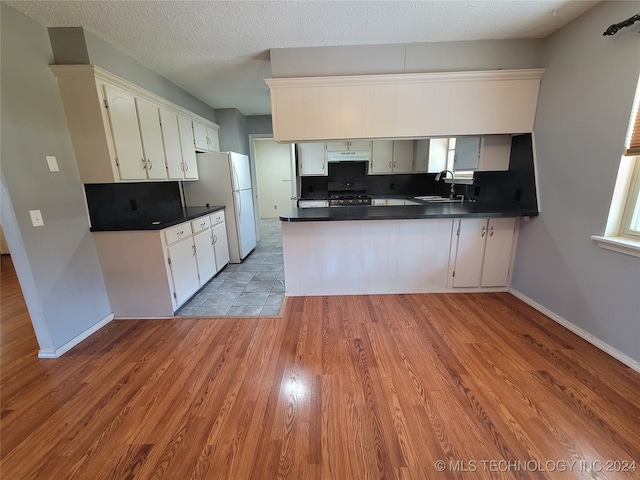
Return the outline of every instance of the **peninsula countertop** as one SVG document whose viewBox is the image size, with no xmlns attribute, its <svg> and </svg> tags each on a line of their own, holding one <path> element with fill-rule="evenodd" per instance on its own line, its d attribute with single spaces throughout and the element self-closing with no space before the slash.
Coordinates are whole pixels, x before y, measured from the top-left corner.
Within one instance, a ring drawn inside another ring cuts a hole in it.
<svg viewBox="0 0 640 480">
<path fill-rule="evenodd" d="M 538 211 L 509 206 L 505 206 L 467 201 L 468 202 L 442 203 L 434 203 L 426 202 L 420 205 L 390 206 L 351 206 L 304 208 L 294 208 L 280 215 L 280 220 L 286 222 L 344 221 L 357 220 L 385 220 L 408 219 L 426 219 L 476 217 L 494 218 L 501 217 L 533 217 L 538 216 Z"/>
<path fill-rule="evenodd" d="M 165 211 L 159 211 L 157 215 L 147 215 L 135 218 L 128 218 L 92 226 L 90 230 L 93 232 L 118 231 L 153 230 L 160 230 L 185 222 L 192 220 L 205 215 L 211 214 L 224 209 L 224 206 L 193 206 Z"/>
</svg>

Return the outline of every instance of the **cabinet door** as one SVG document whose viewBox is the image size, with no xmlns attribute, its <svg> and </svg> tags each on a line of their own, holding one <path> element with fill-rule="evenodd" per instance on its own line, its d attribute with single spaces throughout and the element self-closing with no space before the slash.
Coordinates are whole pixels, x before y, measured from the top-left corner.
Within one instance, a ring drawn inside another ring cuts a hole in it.
<svg viewBox="0 0 640 480">
<path fill-rule="evenodd" d="M 482 148 L 482 152 L 478 169 L 482 171 L 505 171 L 509 170 L 512 139 L 511 135 L 487 135 L 483 137 Z"/>
<path fill-rule="evenodd" d="M 163 140 L 159 114 L 159 106 L 142 98 L 136 97 L 136 101 L 141 136 L 147 169 L 147 175 L 149 179 L 162 180 L 167 178 Z"/>
<path fill-rule="evenodd" d="M 191 119 L 183 115 L 178 114 L 178 127 L 180 138 L 184 177 L 185 179 L 196 180 L 198 179 L 196 156 Z"/>
<path fill-rule="evenodd" d="M 163 138 L 167 169 L 169 179 L 173 179 L 180 180 L 184 178 L 183 168 L 182 153 L 176 113 L 170 110 L 164 108 L 160 108 L 161 127 Z"/>
<path fill-rule="evenodd" d="M 463 171 L 474 170 L 478 168 L 480 155 L 480 147 L 481 137 L 457 137 L 456 140 L 453 171 Z"/>
<path fill-rule="evenodd" d="M 449 139 L 447 138 L 435 138 L 429 140 L 428 155 L 428 167 L 427 171 L 430 173 L 437 173 L 447 169 L 447 162 Z"/>
<path fill-rule="evenodd" d="M 393 173 L 411 173 L 413 170 L 414 144 L 414 140 L 395 140 L 393 143 Z"/>
<path fill-rule="evenodd" d="M 208 126 L 206 127 L 207 135 L 207 139 L 208 149 L 213 152 L 220 152 L 219 141 L 219 137 L 218 130 L 214 128 Z"/>
<path fill-rule="evenodd" d="M 415 140 L 414 157 L 413 172 L 423 173 L 428 172 L 429 148 L 430 140 L 428 139 Z"/>
<path fill-rule="evenodd" d="M 325 143 L 313 142 L 315 143 L 303 143 L 297 144 L 298 164 L 299 174 L 300 176 L 323 175 L 327 175 L 327 172 L 325 158 Z"/>
<path fill-rule="evenodd" d="M 213 277 L 217 271 L 214 253 L 213 238 L 212 229 L 207 228 L 193 236 L 196 253 L 196 259 L 198 270 L 200 285 L 203 285 Z"/>
<path fill-rule="evenodd" d="M 226 224 L 223 222 L 212 227 L 212 232 L 214 245 L 216 269 L 216 272 L 220 270 L 229 263 L 230 258 L 229 253 L 227 236 L 226 231 Z"/>
<path fill-rule="evenodd" d="M 123 180 L 143 180 L 147 178 L 146 163 L 144 159 L 142 145 L 134 96 L 127 92 L 111 85 L 103 85 L 108 106 L 107 108 L 120 177 Z"/>
<path fill-rule="evenodd" d="M 373 140 L 372 145 L 371 158 L 369 168 L 369 173 L 374 174 L 391 173 L 393 170 L 393 140 Z"/>
<path fill-rule="evenodd" d="M 203 151 L 208 151 L 209 149 L 207 134 L 207 128 L 205 125 L 194 120 L 192 123 L 194 142 L 196 150 Z"/>
<path fill-rule="evenodd" d="M 336 151 L 348 151 L 349 149 L 349 142 L 347 141 L 335 141 L 333 142 L 325 142 L 325 147 L 327 152 Z"/>
<path fill-rule="evenodd" d="M 348 149 L 351 151 L 370 151 L 371 149 L 371 141 L 349 141 L 348 144 Z"/>
<path fill-rule="evenodd" d="M 481 286 L 486 287 L 493 287 L 506 286 L 508 281 L 514 233 L 516 222 L 516 218 L 495 218 L 489 219 L 482 275 Z"/>
<path fill-rule="evenodd" d="M 198 290 L 200 286 L 196 261 L 195 246 L 191 237 L 168 247 L 168 256 L 170 263 L 172 278 L 172 282 L 174 289 L 174 299 L 176 308 L 183 304 L 187 300 Z"/>
<path fill-rule="evenodd" d="M 457 232 L 457 240 L 453 282 L 453 287 L 476 287 L 480 286 L 482 272 L 484 253 L 487 230 L 487 218 L 464 218 L 459 220 L 459 226 Z"/>
</svg>

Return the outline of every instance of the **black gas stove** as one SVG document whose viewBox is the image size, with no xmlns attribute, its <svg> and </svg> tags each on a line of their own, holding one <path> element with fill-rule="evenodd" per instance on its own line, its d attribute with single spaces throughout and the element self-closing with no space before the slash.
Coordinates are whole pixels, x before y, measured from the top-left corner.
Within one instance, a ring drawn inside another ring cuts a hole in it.
<svg viewBox="0 0 640 480">
<path fill-rule="evenodd" d="M 371 205 L 372 201 L 370 196 L 365 194 L 331 194 L 329 197 L 329 206 L 341 206 L 364 205 Z"/>
<path fill-rule="evenodd" d="M 344 182 L 328 182 L 329 206 L 358 206 L 371 205 L 371 197 L 366 194 L 366 183 L 357 181 L 348 181 Z"/>
</svg>

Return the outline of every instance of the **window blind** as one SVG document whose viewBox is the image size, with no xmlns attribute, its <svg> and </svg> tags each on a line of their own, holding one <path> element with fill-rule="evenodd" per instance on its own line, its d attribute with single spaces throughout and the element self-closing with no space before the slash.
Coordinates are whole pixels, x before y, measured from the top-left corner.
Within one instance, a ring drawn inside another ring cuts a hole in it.
<svg viewBox="0 0 640 480">
<path fill-rule="evenodd" d="M 640 80 L 636 92 L 636 94 L 632 111 L 625 149 L 625 155 L 640 155 L 640 112 L 639 114 L 640 106 Z"/>
</svg>

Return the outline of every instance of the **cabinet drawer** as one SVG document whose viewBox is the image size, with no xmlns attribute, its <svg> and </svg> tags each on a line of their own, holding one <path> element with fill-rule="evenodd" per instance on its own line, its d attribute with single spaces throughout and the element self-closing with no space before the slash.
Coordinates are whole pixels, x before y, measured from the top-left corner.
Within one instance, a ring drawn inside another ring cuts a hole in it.
<svg viewBox="0 0 640 480">
<path fill-rule="evenodd" d="M 215 213 L 210 216 L 211 225 L 214 225 L 222 223 L 225 221 L 224 211 L 220 211 Z"/>
<path fill-rule="evenodd" d="M 209 216 L 204 216 L 192 221 L 191 224 L 192 230 L 194 234 L 206 229 L 210 227 L 211 226 L 211 222 Z"/>
<path fill-rule="evenodd" d="M 190 223 L 183 223 L 170 228 L 165 230 L 165 237 L 167 245 L 169 245 L 189 236 L 192 234 L 191 225 Z"/>
</svg>

